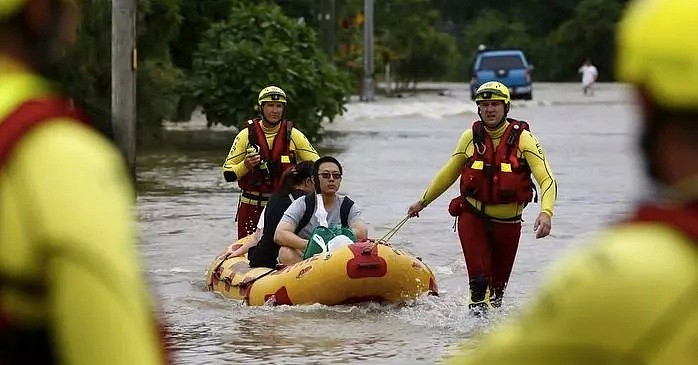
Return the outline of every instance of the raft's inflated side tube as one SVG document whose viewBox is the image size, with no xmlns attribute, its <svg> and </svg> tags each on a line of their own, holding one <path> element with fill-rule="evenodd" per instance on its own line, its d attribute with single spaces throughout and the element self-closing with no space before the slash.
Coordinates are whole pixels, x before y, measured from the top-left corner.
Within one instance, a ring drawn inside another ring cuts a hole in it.
<svg viewBox="0 0 698 365">
<path fill-rule="evenodd" d="M 367 242 L 354 243 L 330 253 L 319 254 L 301 262 L 278 270 L 263 268 L 250 268 L 246 255 L 231 258 L 230 253 L 254 236 L 247 236 L 232 244 L 217 257 L 208 268 L 207 275 L 208 288 L 230 298 L 243 300 L 250 305 L 276 304 L 281 305 L 314 304 L 335 305 L 365 302 L 400 303 L 413 300 L 426 293 L 434 295 L 438 294 L 436 281 L 431 269 L 418 258 L 408 253 L 389 246 Z"/>
</svg>

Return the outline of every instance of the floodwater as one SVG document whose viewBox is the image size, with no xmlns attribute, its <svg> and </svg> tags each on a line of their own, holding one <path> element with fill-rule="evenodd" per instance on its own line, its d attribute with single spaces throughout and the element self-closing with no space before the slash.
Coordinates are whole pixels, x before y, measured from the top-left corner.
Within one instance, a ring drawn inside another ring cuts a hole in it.
<svg viewBox="0 0 698 365">
<path fill-rule="evenodd" d="M 224 182 L 219 169 L 229 149 L 148 152 L 139 157 L 139 226 L 147 275 L 166 321 L 170 324 L 176 361 L 185 364 L 407 364 L 434 364 L 464 343 L 477 346 L 472 340 L 518 310 L 535 295 L 548 270 L 567 253 L 589 243 L 594 233 L 610 222 L 620 219 L 644 188 L 633 142 L 635 111 L 627 86 L 616 84 L 599 84 L 593 97 L 583 97 L 579 83 L 555 84 L 537 83 L 533 101 L 514 101 L 510 116 L 528 121 L 547 153 L 560 186 L 551 236 L 536 241 L 531 227 L 540 207 L 534 203 L 527 208 L 519 252 L 502 310 L 486 320 L 469 317 L 467 310 L 467 286 L 464 261 L 446 204 L 458 193 L 456 184 L 422 212 L 420 218 L 410 220 L 393 238 L 393 245 L 422 257 L 435 273 L 441 296 L 425 297 L 404 306 L 363 305 L 330 307 L 318 305 L 290 307 L 249 307 L 205 290 L 205 271 L 214 256 L 237 237 L 234 220 L 238 191 L 235 185 Z M 448 159 L 462 131 L 477 117 L 465 84 L 441 84 L 445 92 L 422 93 L 398 98 L 380 98 L 372 104 L 350 103 L 346 114 L 326 127 L 329 136 L 320 147 L 331 151 L 344 164 L 345 176 L 340 191 L 351 196 L 361 207 L 372 237 L 380 237 L 404 217 L 407 207 L 418 198 L 441 165 Z"/>
</svg>

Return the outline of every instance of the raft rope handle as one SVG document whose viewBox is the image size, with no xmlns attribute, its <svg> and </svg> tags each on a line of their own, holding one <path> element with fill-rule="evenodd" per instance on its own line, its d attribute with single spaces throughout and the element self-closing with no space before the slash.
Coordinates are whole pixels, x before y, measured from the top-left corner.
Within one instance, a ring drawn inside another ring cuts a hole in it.
<svg viewBox="0 0 698 365">
<path fill-rule="evenodd" d="M 386 242 L 396 234 L 405 224 L 410 217 L 411 216 L 407 215 L 399 222 L 387 232 L 384 236 L 379 239 L 374 241 L 374 246 L 375 248 L 377 244 L 382 243 L 388 243 Z"/>
</svg>

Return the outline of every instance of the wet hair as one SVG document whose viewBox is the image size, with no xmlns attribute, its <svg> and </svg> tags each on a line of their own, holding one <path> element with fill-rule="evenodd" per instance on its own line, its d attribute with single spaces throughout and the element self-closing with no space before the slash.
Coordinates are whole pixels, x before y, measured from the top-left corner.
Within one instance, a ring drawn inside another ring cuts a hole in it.
<svg viewBox="0 0 698 365">
<path fill-rule="evenodd" d="M 71 65 L 57 63 L 61 62 L 65 62 L 65 57 L 58 51 L 59 35 L 59 29 L 61 25 L 61 19 L 67 11 L 68 5 L 59 0 L 50 0 L 45 3 L 46 8 L 45 11 L 49 15 L 42 25 L 42 30 L 39 34 L 27 21 L 28 10 L 26 5 L 21 5 L 21 8 L 13 14 L 3 20 L 0 18 L 0 35 L 4 35 L 7 32 L 14 34 L 23 45 L 24 49 L 28 56 L 32 61 L 32 66 L 38 73 L 52 81 L 61 81 L 56 79 L 58 74 L 65 68 L 70 68 Z"/>
<path fill-rule="evenodd" d="M 315 186 L 316 191 L 318 194 L 321 193 L 320 188 L 320 183 L 318 174 L 320 165 L 327 162 L 334 163 L 338 168 L 341 175 L 343 172 L 342 166 L 339 161 L 335 158 L 331 156 L 324 156 L 316 160 L 313 167 L 313 179 Z"/>
<path fill-rule="evenodd" d="M 293 187 L 301 183 L 308 178 L 310 178 L 313 176 L 314 166 L 313 162 L 309 161 L 304 161 L 299 163 L 291 168 L 286 170 L 282 175 L 281 180 L 281 186 L 280 191 L 283 194 L 289 194 Z"/>
</svg>

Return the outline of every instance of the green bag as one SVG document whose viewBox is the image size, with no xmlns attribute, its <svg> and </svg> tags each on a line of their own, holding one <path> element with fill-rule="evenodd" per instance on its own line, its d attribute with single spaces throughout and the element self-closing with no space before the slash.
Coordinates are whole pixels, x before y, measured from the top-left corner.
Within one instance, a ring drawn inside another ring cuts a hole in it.
<svg viewBox="0 0 698 365">
<path fill-rule="evenodd" d="M 356 238 L 353 232 L 350 228 L 339 225 L 329 227 L 320 226 L 314 229 L 309 238 L 306 248 L 303 252 L 303 259 L 307 259 L 317 254 L 325 252 L 331 252 L 340 247 L 356 242 Z"/>
</svg>

